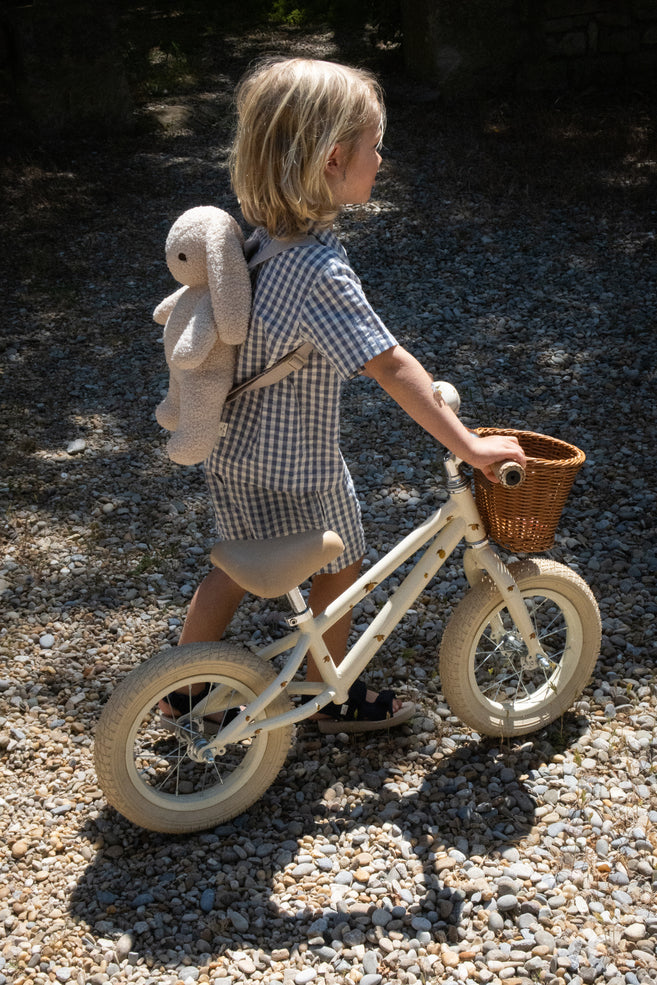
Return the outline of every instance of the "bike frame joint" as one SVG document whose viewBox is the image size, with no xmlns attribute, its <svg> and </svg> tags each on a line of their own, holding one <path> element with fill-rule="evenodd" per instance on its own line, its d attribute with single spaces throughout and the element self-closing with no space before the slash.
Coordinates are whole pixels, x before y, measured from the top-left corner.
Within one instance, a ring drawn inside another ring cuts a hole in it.
<svg viewBox="0 0 657 985">
<path fill-rule="evenodd" d="M 443 464 L 447 480 L 447 489 L 449 493 L 461 492 L 469 488 L 470 483 L 463 474 L 461 467 L 463 462 L 452 453 L 448 452 L 444 457 Z"/>
<path fill-rule="evenodd" d="M 312 611 L 306 602 L 299 588 L 296 587 L 286 592 L 288 600 L 293 611 L 293 615 L 285 619 L 287 625 L 293 628 L 308 622 L 312 621 L 313 617 Z"/>
</svg>

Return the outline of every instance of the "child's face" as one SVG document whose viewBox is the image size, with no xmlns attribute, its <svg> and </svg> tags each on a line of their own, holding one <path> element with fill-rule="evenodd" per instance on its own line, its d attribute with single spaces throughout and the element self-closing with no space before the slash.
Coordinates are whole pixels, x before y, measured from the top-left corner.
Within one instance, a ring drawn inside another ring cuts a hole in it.
<svg viewBox="0 0 657 985">
<path fill-rule="evenodd" d="M 346 149 L 343 144 L 337 144 L 332 153 L 326 168 L 326 174 L 335 204 L 339 206 L 354 204 L 364 204 L 369 200 L 379 167 L 382 160 L 379 150 L 381 142 L 381 130 L 379 125 L 374 125 L 363 133 L 348 161 Z"/>
</svg>

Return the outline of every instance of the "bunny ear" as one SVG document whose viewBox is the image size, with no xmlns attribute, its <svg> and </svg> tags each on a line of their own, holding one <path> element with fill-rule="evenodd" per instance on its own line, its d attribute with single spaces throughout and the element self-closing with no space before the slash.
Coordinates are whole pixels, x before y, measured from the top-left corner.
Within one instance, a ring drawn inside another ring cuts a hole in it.
<svg viewBox="0 0 657 985">
<path fill-rule="evenodd" d="M 227 213 L 217 209 L 218 214 L 209 225 L 207 236 L 207 273 L 213 311 L 219 338 L 229 344 L 241 344 L 246 338 L 251 310 L 251 283 L 243 249 L 244 239 L 238 223 Z"/>
</svg>

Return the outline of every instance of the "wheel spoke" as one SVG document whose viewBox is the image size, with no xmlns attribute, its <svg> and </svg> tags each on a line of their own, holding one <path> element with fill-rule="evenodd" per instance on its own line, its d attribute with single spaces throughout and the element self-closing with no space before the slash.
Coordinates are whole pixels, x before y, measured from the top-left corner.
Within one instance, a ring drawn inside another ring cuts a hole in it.
<svg viewBox="0 0 657 985">
<path fill-rule="evenodd" d="M 528 653 L 507 609 L 501 608 L 490 619 L 481 634 L 474 657 L 474 670 L 479 690 L 484 697 L 505 707 L 515 708 L 520 704 L 537 700 L 536 696 L 552 688 L 554 676 L 558 672 L 566 650 L 567 628 L 561 609 L 545 594 L 525 599 L 538 642 L 543 650 L 550 650 L 546 657 L 549 662 L 547 667 L 540 661 L 528 666 Z"/>
</svg>

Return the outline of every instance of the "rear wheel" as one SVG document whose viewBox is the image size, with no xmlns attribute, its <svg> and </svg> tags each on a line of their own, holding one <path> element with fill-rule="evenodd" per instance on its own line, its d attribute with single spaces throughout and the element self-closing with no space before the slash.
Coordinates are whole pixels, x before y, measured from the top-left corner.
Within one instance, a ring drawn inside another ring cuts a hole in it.
<svg viewBox="0 0 657 985">
<path fill-rule="evenodd" d="M 207 740 L 220 733 L 223 711 L 247 705 L 274 680 L 275 675 L 270 665 L 244 648 L 226 643 L 197 643 L 166 650 L 136 668 L 118 686 L 103 711 L 96 730 L 95 759 L 99 783 L 108 801 L 131 822 L 151 830 L 172 833 L 192 832 L 215 826 L 240 814 L 261 797 L 275 779 L 285 760 L 292 737 L 292 725 L 259 733 L 248 739 L 227 745 L 220 755 L 203 757 Z M 190 695 L 191 712 L 178 718 L 175 726 L 160 714 L 157 703 L 173 691 Z M 263 720 L 288 711 L 293 705 L 283 692 L 262 713 Z M 203 685 L 208 685 L 202 698 L 196 697 Z M 204 718 L 204 711 L 211 707 L 213 713 Z"/>
<path fill-rule="evenodd" d="M 455 610 L 446 628 L 441 645 L 439 666 L 443 694 L 454 715 L 476 731 L 488 735 L 508 736 L 526 734 L 546 726 L 570 708 L 587 684 L 599 653 L 601 634 L 599 610 L 590 588 L 575 572 L 565 566 L 545 558 L 512 563 L 509 568 L 523 596 L 545 656 L 536 660 L 530 656 L 499 591 L 487 577 L 468 592 Z"/>
</svg>

